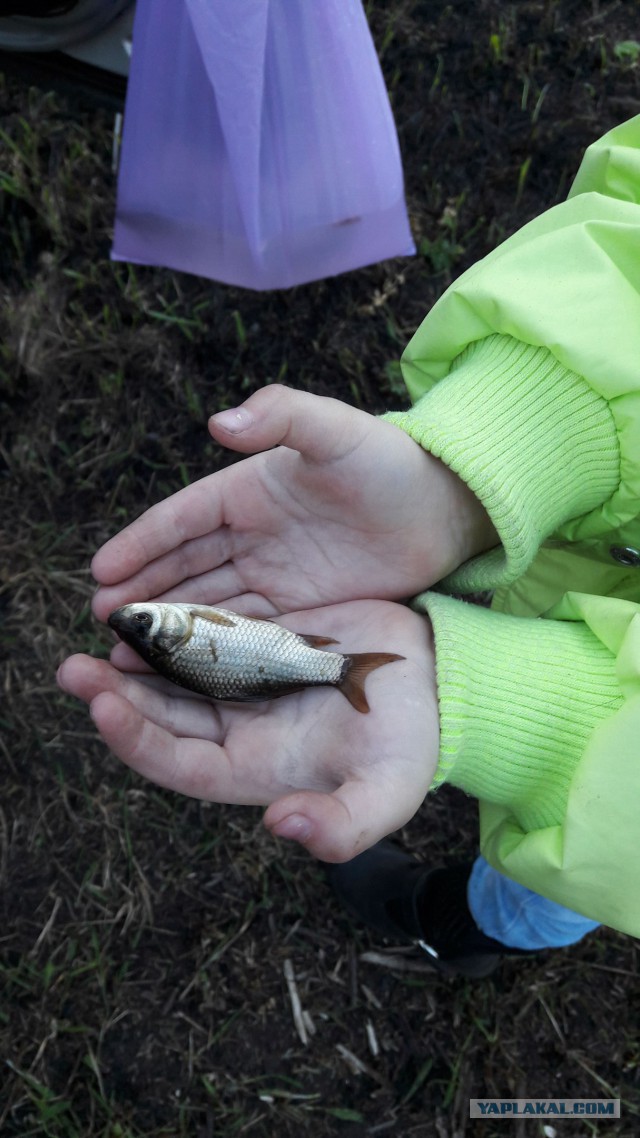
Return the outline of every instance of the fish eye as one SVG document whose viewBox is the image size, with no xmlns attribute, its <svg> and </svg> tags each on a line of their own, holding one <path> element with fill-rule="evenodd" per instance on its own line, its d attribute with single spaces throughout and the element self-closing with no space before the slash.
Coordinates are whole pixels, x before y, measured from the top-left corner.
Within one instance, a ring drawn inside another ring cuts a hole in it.
<svg viewBox="0 0 640 1138">
<path fill-rule="evenodd" d="M 140 629 L 146 629 L 150 628 L 153 622 L 152 617 L 148 612 L 139 612 L 134 614 L 132 620 Z"/>
</svg>

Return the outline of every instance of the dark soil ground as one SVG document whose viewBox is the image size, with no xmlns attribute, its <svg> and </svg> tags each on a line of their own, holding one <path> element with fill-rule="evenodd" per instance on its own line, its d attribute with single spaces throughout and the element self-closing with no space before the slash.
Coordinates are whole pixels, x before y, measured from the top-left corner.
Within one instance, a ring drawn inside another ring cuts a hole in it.
<svg viewBox="0 0 640 1138">
<path fill-rule="evenodd" d="M 337 908 L 316 866 L 298 849 L 276 844 L 262 831 L 260 811 L 202 804 L 158 790 L 125 770 L 97 739 L 84 709 L 55 689 L 55 666 L 72 650 L 106 653 L 111 640 L 90 616 L 89 557 L 103 541 L 151 503 L 230 460 L 207 438 L 206 416 L 274 380 L 345 400 L 372 412 L 406 403 L 396 361 L 409 337 L 449 280 L 530 218 L 565 197 L 585 147 L 608 128 L 640 110 L 640 4 L 631 2 L 372 0 L 366 6 L 396 113 L 417 255 L 285 292 L 261 295 L 169 272 L 109 263 L 115 191 L 111 113 L 0 76 L 0 475 L 2 700 L 0 704 L 0 1134 L 81 1138 L 259 1136 L 477 1138 L 511 1135 L 634 1135 L 639 1125 L 638 953 L 633 940 L 604 929 L 577 947 L 506 964 L 494 978 L 479 982 L 442 978 L 421 961 L 379 943 Z M 469 1096 L 622 1097 L 620 1122 L 473 1122 L 468 1119 Z M 475 809 L 462 795 L 446 790 L 427 803 L 402 837 L 430 865 L 465 857 L 476 847 Z M 295 1026 L 284 968 L 291 968 L 308 1022 L 305 1043 Z"/>
</svg>

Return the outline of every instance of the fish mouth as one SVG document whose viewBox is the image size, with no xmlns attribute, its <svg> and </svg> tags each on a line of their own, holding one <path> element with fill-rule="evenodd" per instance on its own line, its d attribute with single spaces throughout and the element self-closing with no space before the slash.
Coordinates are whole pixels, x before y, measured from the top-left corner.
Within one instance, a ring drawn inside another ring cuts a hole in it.
<svg viewBox="0 0 640 1138">
<path fill-rule="evenodd" d="M 119 634 L 130 626 L 130 615 L 126 614 L 121 608 L 110 613 L 107 619 L 108 625 Z"/>
<path fill-rule="evenodd" d="M 142 610 L 131 612 L 127 605 L 111 613 L 107 619 L 108 625 L 125 641 L 134 645 L 147 638 L 153 623 L 152 615 Z"/>
</svg>

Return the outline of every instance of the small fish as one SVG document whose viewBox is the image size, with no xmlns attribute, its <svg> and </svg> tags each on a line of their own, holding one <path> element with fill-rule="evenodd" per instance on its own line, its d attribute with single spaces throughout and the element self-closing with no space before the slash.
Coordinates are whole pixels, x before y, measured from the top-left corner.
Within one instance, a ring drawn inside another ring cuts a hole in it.
<svg viewBox="0 0 640 1138">
<path fill-rule="evenodd" d="M 338 687 L 359 712 L 369 712 L 369 707 L 364 691 L 364 681 L 369 672 L 387 663 L 405 658 L 392 653 L 362 653 L 347 655 L 322 650 L 326 645 L 338 643 L 331 638 L 293 633 L 273 621 L 240 615 L 224 609 L 193 604 L 147 602 L 127 604 L 110 614 L 108 622 L 121 638 L 158 672 L 178 685 L 213 699 L 244 702 L 271 699 L 312 686 L 332 685 Z"/>
</svg>

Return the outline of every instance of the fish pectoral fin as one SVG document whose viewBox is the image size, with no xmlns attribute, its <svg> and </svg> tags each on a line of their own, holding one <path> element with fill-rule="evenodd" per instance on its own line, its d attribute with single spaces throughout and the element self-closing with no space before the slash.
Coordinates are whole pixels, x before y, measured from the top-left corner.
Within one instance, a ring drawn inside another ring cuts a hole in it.
<svg viewBox="0 0 640 1138">
<path fill-rule="evenodd" d="M 201 607 L 189 610 L 190 616 L 210 622 L 217 625 L 222 625 L 231 627 L 235 627 L 236 622 L 225 615 L 218 610 Z"/>
<path fill-rule="evenodd" d="M 338 687 L 355 709 L 363 713 L 368 713 L 370 709 L 364 689 L 364 682 L 369 673 L 386 664 L 394 661 L 406 659 L 402 655 L 387 653 L 357 653 L 348 657 L 349 663 L 345 674 Z"/>
<path fill-rule="evenodd" d="M 310 634 L 296 633 L 295 635 L 299 636 L 307 645 L 307 646 L 317 648 L 332 644 L 339 644 L 338 640 L 332 638 Z"/>
</svg>

